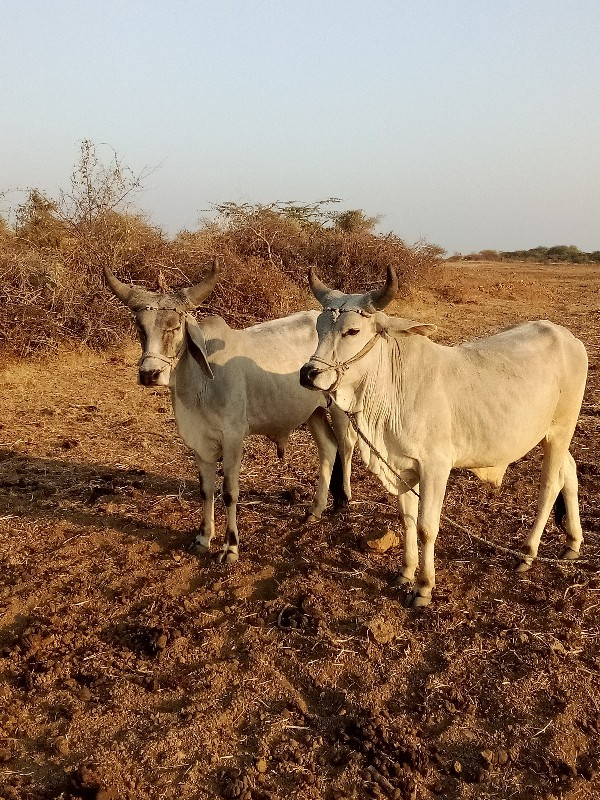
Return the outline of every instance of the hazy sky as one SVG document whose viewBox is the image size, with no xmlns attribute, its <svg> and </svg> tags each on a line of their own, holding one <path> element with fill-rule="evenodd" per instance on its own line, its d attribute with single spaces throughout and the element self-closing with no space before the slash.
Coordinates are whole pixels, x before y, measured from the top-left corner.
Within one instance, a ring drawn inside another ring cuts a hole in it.
<svg viewBox="0 0 600 800">
<path fill-rule="evenodd" d="M 0 4 L 0 80 L 2 103 L 0 122 L 0 190 L 36 186 L 52 194 L 67 186 L 83 138 L 110 145 L 134 171 L 156 167 L 138 204 L 169 232 L 195 227 L 203 210 L 218 202 L 314 201 L 336 195 L 344 206 L 383 215 L 381 230 L 392 230 L 410 243 L 423 238 L 452 252 L 572 244 L 586 250 L 600 249 L 600 2 L 593 0 L 320 0 L 106 1 L 4 0 Z M 19 198 L 13 192 L 4 197 L 4 209 Z"/>
</svg>

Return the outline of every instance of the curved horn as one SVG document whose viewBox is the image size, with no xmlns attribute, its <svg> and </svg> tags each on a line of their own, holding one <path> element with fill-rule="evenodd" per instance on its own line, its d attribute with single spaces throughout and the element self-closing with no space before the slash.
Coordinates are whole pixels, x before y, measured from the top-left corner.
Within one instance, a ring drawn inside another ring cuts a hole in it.
<svg viewBox="0 0 600 800">
<path fill-rule="evenodd" d="M 398 291 L 398 279 L 394 268 L 388 264 L 387 270 L 386 285 L 380 289 L 369 292 L 369 296 L 370 304 L 377 310 L 382 310 L 394 299 Z"/>
<path fill-rule="evenodd" d="M 191 287 L 184 289 L 183 294 L 188 304 L 195 310 L 211 292 L 216 284 L 221 271 L 221 264 L 219 259 L 215 257 L 213 261 L 212 270 L 202 282 Z"/>
<path fill-rule="evenodd" d="M 109 287 L 118 299 L 126 305 L 130 305 L 129 304 L 135 291 L 135 287 L 131 286 L 120 281 L 105 264 L 103 268 L 106 280 Z"/>
<path fill-rule="evenodd" d="M 327 301 L 328 295 L 330 295 L 333 290 L 326 286 L 316 275 L 314 267 L 310 267 L 308 277 L 310 288 L 317 300 L 324 306 Z"/>
</svg>

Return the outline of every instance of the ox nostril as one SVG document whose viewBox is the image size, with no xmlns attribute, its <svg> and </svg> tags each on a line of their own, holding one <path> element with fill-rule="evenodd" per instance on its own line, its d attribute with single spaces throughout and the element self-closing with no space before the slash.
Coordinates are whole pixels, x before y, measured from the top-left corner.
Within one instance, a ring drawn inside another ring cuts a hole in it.
<svg viewBox="0 0 600 800">
<path fill-rule="evenodd" d="M 160 369 L 147 370 L 143 370 L 139 369 L 139 375 L 140 383 L 145 386 L 150 386 L 156 383 L 161 372 Z"/>
<path fill-rule="evenodd" d="M 318 374 L 319 370 L 309 364 L 305 364 L 300 371 L 300 383 L 304 386 L 311 386 L 314 380 Z"/>
</svg>

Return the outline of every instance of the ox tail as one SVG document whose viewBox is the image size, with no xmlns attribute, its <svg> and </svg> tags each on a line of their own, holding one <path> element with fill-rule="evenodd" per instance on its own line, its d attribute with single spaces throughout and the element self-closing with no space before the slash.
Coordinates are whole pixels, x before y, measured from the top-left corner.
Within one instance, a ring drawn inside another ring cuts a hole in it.
<svg viewBox="0 0 600 800">
<path fill-rule="evenodd" d="M 558 495 L 554 504 L 554 517 L 556 525 L 562 530 L 566 531 L 565 527 L 566 507 L 563 492 L 561 491 Z"/>
<path fill-rule="evenodd" d="M 334 510 L 338 510 L 349 507 L 349 499 L 346 494 L 344 488 L 344 476 L 341 457 L 338 449 L 336 456 L 329 485 L 329 490 L 332 495 L 334 502 Z"/>
</svg>

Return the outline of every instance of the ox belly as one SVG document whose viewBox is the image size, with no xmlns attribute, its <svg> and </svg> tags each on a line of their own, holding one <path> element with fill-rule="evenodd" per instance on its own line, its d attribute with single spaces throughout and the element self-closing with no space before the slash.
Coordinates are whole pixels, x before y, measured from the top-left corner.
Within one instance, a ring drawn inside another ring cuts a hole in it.
<svg viewBox="0 0 600 800">
<path fill-rule="evenodd" d="M 525 326 L 527 335 L 522 342 L 515 336 L 519 329 L 489 338 L 480 349 L 473 346 L 454 349 L 461 368 L 455 374 L 458 378 L 460 390 L 453 393 L 450 402 L 452 428 L 453 466 L 474 469 L 499 469 L 521 458 L 555 430 L 564 427 L 572 430 L 580 405 L 585 382 L 586 360 L 581 344 L 563 329 L 543 323 L 538 331 L 533 324 Z M 503 352 L 500 344 L 510 344 L 509 352 Z M 581 359 L 581 369 L 573 370 Z M 490 340 L 496 340 L 496 348 L 490 345 Z"/>
</svg>

